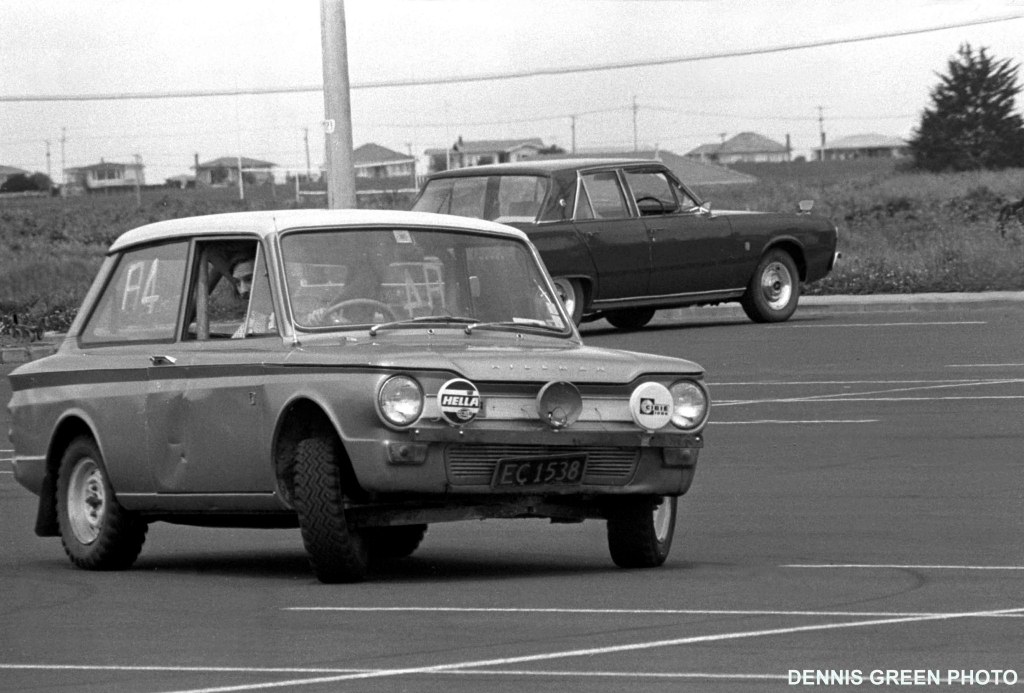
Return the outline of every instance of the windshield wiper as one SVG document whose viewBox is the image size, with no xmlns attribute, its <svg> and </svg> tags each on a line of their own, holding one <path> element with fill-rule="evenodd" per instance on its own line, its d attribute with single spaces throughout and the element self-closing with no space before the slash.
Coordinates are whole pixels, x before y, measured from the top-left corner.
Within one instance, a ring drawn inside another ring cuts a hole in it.
<svg viewBox="0 0 1024 693">
<path fill-rule="evenodd" d="M 524 329 L 541 329 L 547 331 L 562 332 L 564 328 L 560 328 L 552 326 L 541 320 L 521 319 L 522 320 L 478 322 L 474 322 L 466 326 L 464 330 L 467 335 L 471 334 L 474 329 Z"/>
<path fill-rule="evenodd" d="M 432 315 L 428 316 L 422 316 L 372 325 L 369 331 L 370 336 L 376 336 L 377 332 L 383 329 L 390 329 L 420 323 L 441 323 L 448 324 L 452 323 L 465 324 L 469 324 L 476 323 L 478 319 L 471 317 L 444 315 Z"/>
</svg>

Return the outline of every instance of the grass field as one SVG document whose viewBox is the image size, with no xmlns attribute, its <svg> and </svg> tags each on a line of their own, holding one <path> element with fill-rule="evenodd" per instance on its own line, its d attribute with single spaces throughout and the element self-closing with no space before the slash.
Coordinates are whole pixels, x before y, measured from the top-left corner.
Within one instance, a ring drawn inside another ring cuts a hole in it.
<svg viewBox="0 0 1024 693">
<path fill-rule="evenodd" d="M 833 219 L 839 227 L 842 262 L 830 276 L 805 288 L 807 293 L 902 293 L 1001 290 L 1024 290 L 1024 229 L 1014 225 L 1004 238 L 996 230 L 996 219 L 1001 205 L 1024 197 L 1024 171 L 929 174 L 902 172 L 885 160 L 852 162 L 739 165 L 735 168 L 759 177 L 753 185 L 711 187 L 697 190 L 717 209 L 795 210 L 798 199 L 815 199 L 815 211 Z M 140 206 L 132 193 L 65 198 L 0 198 L 0 332 L 8 331 L 13 322 L 51 331 L 67 328 L 101 261 L 105 248 L 125 230 L 154 221 L 216 212 L 298 207 L 288 188 L 249 188 L 246 201 L 239 200 L 235 189 L 195 190 L 152 189 L 143 191 Z M 304 206 L 324 205 L 322 198 L 311 198 Z"/>
</svg>

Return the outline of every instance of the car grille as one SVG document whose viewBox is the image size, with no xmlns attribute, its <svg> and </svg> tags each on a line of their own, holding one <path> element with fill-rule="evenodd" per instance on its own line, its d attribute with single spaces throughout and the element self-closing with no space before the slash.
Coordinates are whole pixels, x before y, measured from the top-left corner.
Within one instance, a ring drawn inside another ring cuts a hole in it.
<svg viewBox="0 0 1024 693">
<path fill-rule="evenodd" d="M 490 485 L 498 460 L 519 457 L 538 457 L 563 455 L 567 453 L 587 455 L 586 472 L 582 483 L 590 485 L 625 485 L 633 478 L 639 456 L 635 448 L 589 446 L 573 447 L 534 445 L 449 445 L 445 452 L 445 462 L 448 479 L 452 485 Z"/>
</svg>

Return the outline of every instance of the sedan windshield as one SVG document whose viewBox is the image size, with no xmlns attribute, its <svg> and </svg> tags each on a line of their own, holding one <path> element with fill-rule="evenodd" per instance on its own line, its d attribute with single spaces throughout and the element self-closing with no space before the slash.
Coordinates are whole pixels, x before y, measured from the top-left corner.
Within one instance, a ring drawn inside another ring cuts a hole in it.
<svg viewBox="0 0 1024 693">
<path fill-rule="evenodd" d="M 540 212 L 547 192 L 549 179 L 531 175 L 495 175 L 487 176 L 444 178 L 429 181 L 414 206 L 413 210 L 478 218 L 505 223 L 519 222 L 523 223 L 534 222 Z"/>
<path fill-rule="evenodd" d="M 407 321 L 409 328 L 463 323 L 499 323 L 536 329 L 568 331 L 568 323 L 528 245 L 519 239 L 432 229 L 379 229 L 294 232 L 284 236 L 281 245 L 292 316 L 300 329 L 320 330 L 352 325 L 372 325 Z"/>
</svg>

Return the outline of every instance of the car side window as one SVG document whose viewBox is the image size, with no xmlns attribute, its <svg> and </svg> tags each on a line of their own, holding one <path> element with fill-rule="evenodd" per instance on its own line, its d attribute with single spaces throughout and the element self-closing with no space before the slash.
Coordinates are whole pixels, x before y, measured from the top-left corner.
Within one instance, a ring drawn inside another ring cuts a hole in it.
<svg viewBox="0 0 1024 693">
<path fill-rule="evenodd" d="M 673 213 L 679 210 L 679 203 L 676 193 L 676 189 L 663 173 L 651 171 L 626 171 L 625 175 L 636 205 L 642 216 L 660 215 Z"/>
<path fill-rule="evenodd" d="M 177 320 L 182 297 L 188 250 L 188 242 L 176 242 L 126 251 L 120 258 L 111 278 L 99 298 L 80 335 L 80 341 L 85 344 L 156 341 L 174 341 L 176 334 Z"/>
<path fill-rule="evenodd" d="M 199 242 L 196 249 L 196 268 L 189 296 L 191 300 L 188 313 L 186 339 L 207 339 L 237 337 L 275 332 L 271 308 L 269 281 L 264 260 L 256 240 L 218 240 Z"/>
<path fill-rule="evenodd" d="M 628 217 L 629 213 L 624 195 L 615 171 L 607 171 L 584 175 L 582 179 L 583 188 L 590 203 L 590 210 L 585 210 L 582 215 L 578 205 L 577 218 L 611 219 Z M 592 212 L 592 217 L 586 216 L 586 211 Z M 581 200 L 580 205 L 585 201 Z"/>
</svg>

